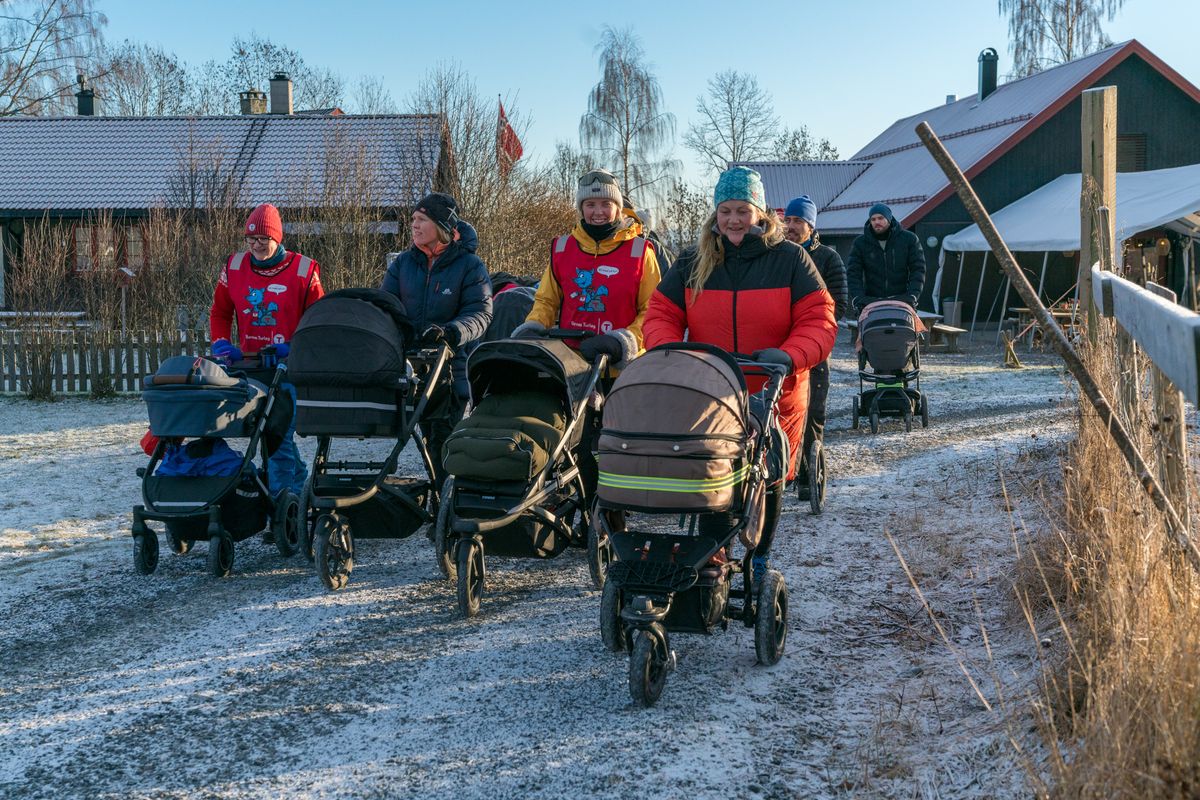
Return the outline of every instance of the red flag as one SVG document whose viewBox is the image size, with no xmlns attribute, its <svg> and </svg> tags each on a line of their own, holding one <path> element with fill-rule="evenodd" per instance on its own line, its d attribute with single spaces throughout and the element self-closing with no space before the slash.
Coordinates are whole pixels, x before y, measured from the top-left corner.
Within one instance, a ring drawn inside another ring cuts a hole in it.
<svg viewBox="0 0 1200 800">
<path fill-rule="evenodd" d="M 500 102 L 499 107 L 497 138 L 497 155 L 500 162 L 502 172 L 506 175 L 511 169 L 513 164 L 523 156 L 523 147 L 514 129 L 509 122 L 505 113 L 502 102 Z"/>
</svg>

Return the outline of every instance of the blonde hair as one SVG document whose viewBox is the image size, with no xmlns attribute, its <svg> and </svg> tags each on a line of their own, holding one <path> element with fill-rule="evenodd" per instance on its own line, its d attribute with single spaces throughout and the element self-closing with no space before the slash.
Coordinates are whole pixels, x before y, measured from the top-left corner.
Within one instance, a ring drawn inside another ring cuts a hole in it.
<svg viewBox="0 0 1200 800">
<path fill-rule="evenodd" d="M 705 284 L 717 267 L 723 265 L 725 256 L 721 234 L 716 231 L 717 212 L 715 208 L 703 225 L 692 270 L 687 282 L 687 288 L 691 289 L 693 301 L 702 293 Z M 783 226 L 774 210 L 766 211 L 754 207 L 758 214 L 758 218 L 755 223 L 763 229 L 762 238 L 768 248 L 778 245 L 785 238 Z"/>
<path fill-rule="evenodd" d="M 440 226 L 435 224 L 435 231 L 438 241 L 443 244 L 449 244 L 452 240 L 452 233 Z"/>
</svg>

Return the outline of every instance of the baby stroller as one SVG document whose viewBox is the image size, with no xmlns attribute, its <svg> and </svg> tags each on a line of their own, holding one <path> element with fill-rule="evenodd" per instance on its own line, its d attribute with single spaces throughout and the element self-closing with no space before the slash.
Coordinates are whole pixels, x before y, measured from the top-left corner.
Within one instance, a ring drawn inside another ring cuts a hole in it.
<svg viewBox="0 0 1200 800">
<path fill-rule="evenodd" d="M 413 433 L 436 388 L 448 375 L 450 348 L 444 344 L 421 350 L 411 347 L 416 340 L 402 303 L 393 294 L 374 289 L 347 289 L 331 293 L 308 308 L 291 341 L 289 376 L 297 391 L 296 431 L 301 436 L 317 436 L 317 446 L 304 501 L 307 521 L 304 551 L 315 562 L 318 575 L 329 590 L 345 588 L 354 565 L 355 538 L 406 538 L 435 518 L 437 498 L 432 462 L 421 438 Z M 330 458 L 334 438 L 375 438 L 395 440 L 390 452 L 382 461 L 349 461 Z M 425 472 L 417 477 L 396 476 L 399 457 L 410 439 L 415 443 Z"/>
<path fill-rule="evenodd" d="M 775 664 L 783 653 L 787 630 L 787 588 L 782 574 L 770 569 L 756 586 L 750 559 L 762 528 L 767 488 L 787 475 L 787 440 L 777 422 L 777 406 L 787 372 L 779 365 L 754 362 L 708 345 L 686 342 L 663 345 L 648 352 L 622 371 L 607 399 L 599 446 L 600 477 L 595 518 L 614 543 L 617 557 L 609 566 L 601 600 L 600 625 L 603 644 L 613 652 L 629 650 L 629 690 L 636 704 L 650 706 L 662 695 L 667 673 L 676 667 L 667 632 L 708 633 L 734 619 L 755 630 L 756 658 L 765 665 Z M 657 517 L 678 515 L 675 528 L 629 525 L 633 511 Z M 762 390 L 749 396 L 744 375 L 766 379 Z M 733 554 L 739 540 L 746 551 L 739 559 Z M 741 574 L 740 588 L 734 588 L 734 578 Z"/>
<path fill-rule="evenodd" d="M 607 362 L 603 355 L 591 365 L 561 339 L 581 337 L 581 331 L 549 330 L 544 339 L 514 339 L 483 343 L 469 356 L 468 373 L 475 410 L 458 425 L 446 442 L 444 467 L 449 472 L 435 529 L 435 546 L 439 567 L 446 577 L 456 577 L 459 609 L 468 618 L 478 613 L 485 586 L 485 550 L 495 556 L 544 559 L 558 556 L 568 545 L 583 546 L 588 542 L 589 518 L 588 502 L 575 451 L 581 441 L 586 411 Z M 594 540 L 589 554 L 595 580 L 597 564 L 608 559 Z M 578 513 L 580 525 L 573 524 Z"/>
<path fill-rule="evenodd" d="M 149 575 L 157 568 L 159 553 L 157 534 L 146 521 L 162 522 L 173 553 L 186 554 L 196 541 L 208 540 L 208 569 L 215 577 L 229 575 L 234 561 L 234 544 L 258 533 L 270 521 L 276 547 L 284 557 L 294 553 L 300 540 L 299 500 L 288 490 L 273 498 L 265 482 L 268 459 L 281 444 L 292 416 L 291 397 L 279 387 L 287 367 L 254 373 L 270 381 L 268 386 L 236 369 L 257 369 L 258 360 L 241 361 L 228 371 L 205 357 L 178 356 L 166 359 L 155 374 L 144 378 L 143 398 L 147 404 L 151 433 L 159 439 L 146 466 L 137 471 L 142 480 L 143 504 L 133 508 L 134 559 L 136 572 Z M 249 438 L 239 463 L 221 475 L 191 474 L 158 474 L 165 459 L 176 456 L 184 438 L 196 437 L 187 450 L 209 452 L 226 438 Z M 254 466 L 255 455 L 261 452 L 262 468 Z"/>
<path fill-rule="evenodd" d="M 858 350 L 860 389 L 852 405 L 852 428 L 858 429 L 861 416 L 869 417 L 872 434 L 878 433 L 881 418 L 903 418 L 906 432 L 912 430 L 914 414 L 919 414 L 923 428 L 929 424 L 928 402 L 920 387 L 919 333 L 924 329 L 914 310 L 904 302 L 883 300 L 866 305 L 859 318 Z M 865 389 L 867 383 L 874 388 Z"/>
</svg>

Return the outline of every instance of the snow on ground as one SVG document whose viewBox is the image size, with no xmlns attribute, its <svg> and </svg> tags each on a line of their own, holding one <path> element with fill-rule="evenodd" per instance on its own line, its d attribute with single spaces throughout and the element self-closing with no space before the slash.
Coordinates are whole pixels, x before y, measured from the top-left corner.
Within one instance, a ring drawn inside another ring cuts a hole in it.
<svg viewBox="0 0 1200 800">
<path fill-rule="evenodd" d="M 128 524 L 138 491 L 145 410 L 138 400 L 34 402 L 0 399 L 0 625 L 8 640 L 0 680 L 0 796 L 26 797 L 663 797 L 1024 797 L 1023 772 L 1007 740 L 1030 727 L 1019 708 L 996 699 L 1022 696 L 1036 671 L 1037 650 L 1011 606 L 1013 547 L 997 476 L 1046 469 L 1070 434 L 1069 387 L 1049 357 L 1030 357 L 1027 370 L 1001 370 L 995 351 L 926 357 L 924 375 L 933 417 L 931 428 L 906 434 L 894 420 L 877 436 L 849 429 L 849 397 L 858 384 L 848 346 L 839 344 L 830 407 L 828 508 L 817 518 L 790 495 L 773 556 L 791 588 L 791 626 L 786 655 L 773 669 L 756 666 L 751 632 L 737 626 L 712 637 L 673 635 L 679 662 L 657 707 L 633 708 L 626 688 L 626 657 L 604 652 L 597 631 L 599 593 L 591 589 L 581 551 L 546 562 L 492 560 L 482 614 L 468 621 L 457 617 L 453 585 L 440 580 L 426 537 L 360 541 L 356 569 L 346 590 L 327 594 L 302 556 L 286 560 L 255 538 L 238 544 L 233 576 L 220 581 L 205 574 L 203 544 L 182 558 L 164 551 L 154 576 L 134 575 Z M 942 642 L 884 534 L 893 535 L 954 648 Z M 983 692 L 978 697 L 962 674 L 960 657 Z M 1030 500 L 1022 513 L 1035 520 L 1039 511 Z M 347 452 L 373 446 L 347 442 Z"/>
</svg>

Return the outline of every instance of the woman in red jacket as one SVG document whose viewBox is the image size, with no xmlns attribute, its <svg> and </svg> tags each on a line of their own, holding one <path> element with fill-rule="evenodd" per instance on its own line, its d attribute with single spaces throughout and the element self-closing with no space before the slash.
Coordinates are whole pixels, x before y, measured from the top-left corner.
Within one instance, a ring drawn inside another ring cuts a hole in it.
<svg viewBox="0 0 1200 800">
<path fill-rule="evenodd" d="M 837 334 L 833 299 L 826 289 L 811 258 L 798 246 L 785 240 L 782 225 L 774 213 L 767 210 L 760 174 L 744 167 L 734 167 L 721 175 L 714 193 L 715 210 L 705 224 L 697 246 L 682 253 L 651 298 L 643 327 L 646 348 L 683 340 L 712 344 L 732 352 L 749 353 L 757 360 L 780 364 L 789 369 L 779 404 L 780 423 L 791 444 L 788 478 L 793 476 L 804 429 L 808 395 L 808 370 L 828 358 Z M 782 505 L 783 481 L 769 488 L 762 535 L 753 560 L 756 580 L 763 575 Z M 762 379 L 747 379 L 751 392 L 761 387 Z"/>
</svg>

